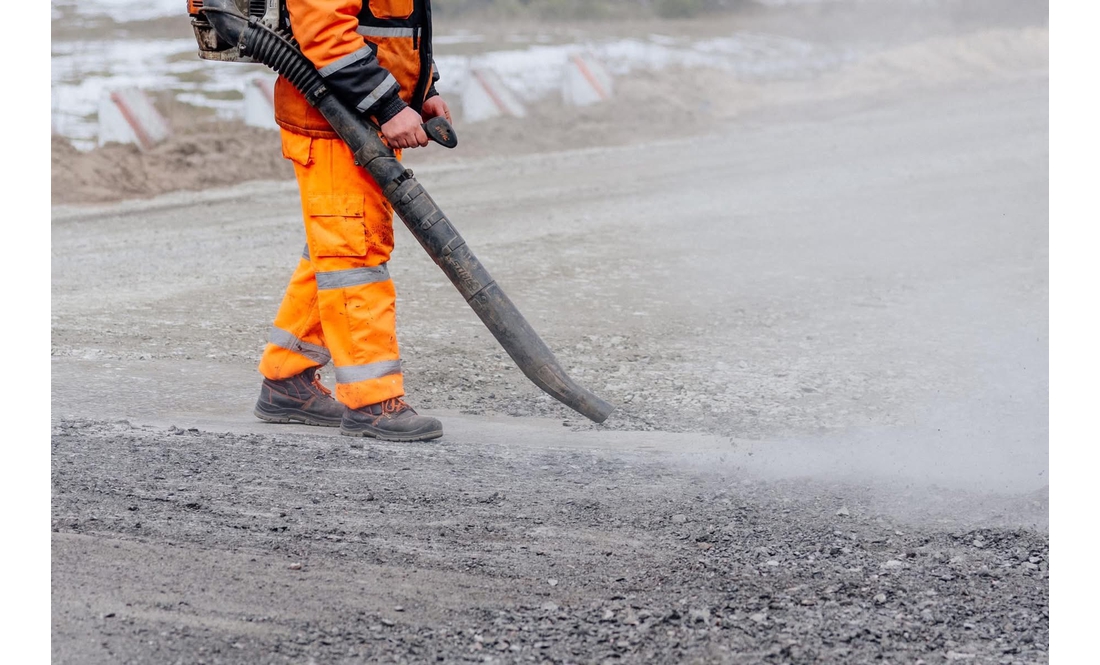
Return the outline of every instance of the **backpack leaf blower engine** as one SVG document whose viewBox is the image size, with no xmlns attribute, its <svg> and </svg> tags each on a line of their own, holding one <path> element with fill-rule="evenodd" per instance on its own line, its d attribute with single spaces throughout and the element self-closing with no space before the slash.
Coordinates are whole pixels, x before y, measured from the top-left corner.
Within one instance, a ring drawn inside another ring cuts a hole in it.
<svg viewBox="0 0 1100 665">
<path fill-rule="evenodd" d="M 452 223 L 416 179 L 411 171 L 404 168 L 380 137 L 378 128 L 364 115 L 353 110 L 332 94 L 311 62 L 304 56 L 291 36 L 280 25 L 285 14 L 283 0 L 187 0 L 200 57 L 211 60 L 262 63 L 289 80 L 326 119 L 354 153 L 356 163 L 370 173 L 408 229 L 446 275 L 524 374 L 546 393 L 595 422 L 603 423 L 615 407 L 574 382 L 563 370 L 554 355 L 469 248 Z M 444 118 L 434 118 L 424 126 L 430 137 L 449 148 L 457 144 L 456 134 Z"/>
</svg>

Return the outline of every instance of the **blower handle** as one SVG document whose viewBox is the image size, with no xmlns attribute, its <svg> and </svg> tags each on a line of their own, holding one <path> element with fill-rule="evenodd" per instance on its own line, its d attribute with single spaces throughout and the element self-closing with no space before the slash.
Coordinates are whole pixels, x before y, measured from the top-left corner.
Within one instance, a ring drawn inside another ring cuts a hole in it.
<svg viewBox="0 0 1100 665">
<path fill-rule="evenodd" d="M 422 126 L 428 137 L 437 143 L 449 149 L 455 148 L 458 144 L 457 136 L 453 128 L 446 118 L 442 116 L 437 116 L 427 121 Z"/>
</svg>

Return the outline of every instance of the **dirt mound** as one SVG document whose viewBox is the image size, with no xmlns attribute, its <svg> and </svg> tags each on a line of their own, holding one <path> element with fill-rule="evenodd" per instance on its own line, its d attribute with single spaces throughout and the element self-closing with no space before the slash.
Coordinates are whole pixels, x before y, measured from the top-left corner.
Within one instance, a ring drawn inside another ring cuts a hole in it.
<svg viewBox="0 0 1100 665">
<path fill-rule="evenodd" d="M 702 68 L 671 68 L 655 71 L 638 70 L 616 80 L 616 96 L 608 102 L 584 108 L 568 107 L 555 97 L 530 106 L 526 119 L 506 118 L 468 124 L 461 121 L 458 98 L 452 100 L 461 147 L 453 152 L 436 148 L 408 153 L 409 165 L 625 144 L 706 134 L 724 123 L 765 108 L 770 114 L 784 108 L 830 100 L 875 98 L 906 90 L 955 86 L 1045 72 L 1047 65 L 1048 29 L 1040 28 L 988 30 L 953 37 L 939 37 L 881 51 L 810 80 L 766 83 L 740 80 L 734 72 Z M 57 204 L 97 203 L 147 197 L 178 190 L 200 190 L 252 180 L 292 180 L 293 168 L 281 155 L 278 132 L 210 118 L 208 110 L 162 99 L 157 103 L 173 125 L 180 128 L 173 138 L 145 154 L 130 145 L 109 145 L 83 154 L 58 137 L 53 138 L 52 203 Z"/>
<path fill-rule="evenodd" d="M 638 71 L 617 81 L 615 98 L 605 103 L 586 107 L 569 107 L 554 97 L 529 106 L 526 118 L 500 118 L 475 124 L 461 121 L 459 99 L 451 99 L 461 148 L 451 151 L 437 148 L 405 153 L 408 164 L 415 165 L 498 156 L 509 156 L 601 146 L 624 145 L 646 140 L 679 138 L 711 131 L 717 124 L 756 107 L 762 98 L 759 85 L 738 81 L 730 71 L 673 68 L 657 71 Z M 253 180 L 294 179 L 292 165 L 282 157 L 278 132 L 246 126 L 242 123 L 211 119 L 206 110 L 160 99 L 157 104 L 173 126 L 182 128 L 169 140 L 144 154 L 134 145 L 112 144 L 83 153 L 61 137 L 53 137 L 52 204 L 98 203 L 149 197 L 177 190 L 199 190 Z M 677 89 L 677 95 L 668 95 L 668 89 Z"/>
<path fill-rule="evenodd" d="M 86 152 L 81 152 L 65 139 L 57 136 L 52 137 L 52 204 L 108 202 L 132 198 L 142 198 L 179 190 L 201 190 L 226 186 L 244 181 L 294 178 L 292 166 L 281 155 L 278 132 L 250 127 L 238 122 L 209 121 L 189 127 L 148 152 L 142 152 L 135 145 L 111 144 Z"/>
</svg>

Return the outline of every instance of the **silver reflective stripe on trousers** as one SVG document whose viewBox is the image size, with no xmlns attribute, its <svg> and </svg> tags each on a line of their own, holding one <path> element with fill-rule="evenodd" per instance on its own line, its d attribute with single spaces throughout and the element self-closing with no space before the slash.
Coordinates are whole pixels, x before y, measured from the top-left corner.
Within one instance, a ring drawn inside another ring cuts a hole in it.
<svg viewBox="0 0 1100 665">
<path fill-rule="evenodd" d="M 382 361 L 360 365 L 340 367 L 335 368 L 336 383 L 347 384 L 401 374 L 401 361 L 396 359 L 391 361 Z"/>
<path fill-rule="evenodd" d="M 364 26 L 359 26 L 356 31 L 360 35 L 367 37 L 413 37 L 415 33 L 415 28 L 395 28 Z"/>
<path fill-rule="evenodd" d="M 388 74 L 384 80 L 356 106 L 358 110 L 364 112 L 376 103 L 383 96 L 399 84 L 392 74 Z"/>
<path fill-rule="evenodd" d="M 308 244 L 306 244 L 303 250 L 302 255 L 302 259 L 307 260 L 305 261 L 310 261 L 310 254 Z"/>
<path fill-rule="evenodd" d="M 373 57 L 373 50 L 370 45 L 366 45 L 361 48 L 317 70 L 324 78 L 332 74 L 365 58 Z"/>
<path fill-rule="evenodd" d="M 390 279 L 386 263 L 378 266 L 332 271 L 319 271 L 315 273 L 318 290 L 326 290 L 342 288 L 386 281 Z"/>
<path fill-rule="evenodd" d="M 305 342 L 288 332 L 273 326 L 269 335 L 269 342 L 274 345 L 294 352 L 322 365 L 326 364 L 331 360 L 331 356 L 326 348 Z"/>
</svg>

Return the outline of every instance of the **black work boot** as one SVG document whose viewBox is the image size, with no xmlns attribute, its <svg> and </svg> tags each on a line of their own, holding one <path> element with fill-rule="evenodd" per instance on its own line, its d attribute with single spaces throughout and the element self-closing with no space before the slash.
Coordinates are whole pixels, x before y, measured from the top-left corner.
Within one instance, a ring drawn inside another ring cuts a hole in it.
<svg viewBox="0 0 1100 665">
<path fill-rule="evenodd" d="M 369 437 L 387 441 L 407 442 L 412 441 L 423 441 L 442 437 L 442 423 L 437 419 L 418 415 L 415 410 L 398 397 L 384 402 L 356 409 L 345 409 L 341 426 L 341 433 L 348 436 Z"/>
<path fill-rule="evenodd" d="M 321 383 L 317 368 L 315 367 L 288 379 L 273 381 L 265 378 L 261 388 L 261 393 L 253 413 L 262 420 L 275 423 L 288 423 L 295 422 L 318 426 L 339 427 L 345 407 L 331 396 L 331 392 Z"/>
</svg>

